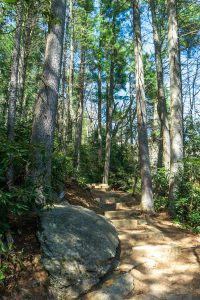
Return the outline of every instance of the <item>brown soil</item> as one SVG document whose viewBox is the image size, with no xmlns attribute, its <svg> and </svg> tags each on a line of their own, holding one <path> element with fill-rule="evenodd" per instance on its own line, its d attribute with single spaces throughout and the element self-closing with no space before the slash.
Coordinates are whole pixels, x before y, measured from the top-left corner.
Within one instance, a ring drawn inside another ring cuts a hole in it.
<svg viewBox="0 0 200 300">
<path fill-rule="evenodd" d="M 13 247 L 9 252 L 2 256 L 1 265 L 7 265 L 6 278 L 4 282 L 4 285 L 0 287 L 0 299 L 12 299 L 17 300 L 28 299 L 43 300 L 47 299 L 46 294 L 47 296 L 46 284 L 48 279 L 48 275 L 44 270 L 42 266 L 41 261 L 40 246 L 36 236 L 37 231 L 38 227 L 37 217 L 35 213 L 31 213 L 27 215 L 22 215 L 18 218 L 10 217 L 10 222 L 11 226 L 10 230 L 13 240 Z"/>
<path fill-rule="evenodd" d="M 10 231 L 13 241 L 13 248 L 5 255 L 0 255 L 0 265 L 7 265 L 6 278 L 3 285 L 0 285 L 0 299 L 5 300 L 43 300 L 48 299 L 47 293 L 48 275 L 44 270 L 41 263 L 41 254 L 39 242 L 37 238 L 38 224 L 38 219 L 36 213 L 30 213 L 26 215 L 22 215 L 17 218 L 10 215 L 10 222 L 11 226 Z M 65 198 L 70 204 L 77 205 L 93 209 L 98 212 L 102 212 L 97 203 L 94 199 L 89 189 L 81 187 L 74 181 L 66 183 L 66 189 Z"/>
<path fill-rule="evenodd" d="M 83 187 L 78 184 L 75 180 L 73 180 L 66 183 L 66 190 L 64 198 L 71 204 L 73 205 L 77 205 L 85 207 L 93 210 L 98 213 L 103 213 L 103 212 L 100 207 L 98 202 L 96 201 L 95 200 L 91 192 L 90 188 L 89 188 L 86 186 Z"/>
</svg>

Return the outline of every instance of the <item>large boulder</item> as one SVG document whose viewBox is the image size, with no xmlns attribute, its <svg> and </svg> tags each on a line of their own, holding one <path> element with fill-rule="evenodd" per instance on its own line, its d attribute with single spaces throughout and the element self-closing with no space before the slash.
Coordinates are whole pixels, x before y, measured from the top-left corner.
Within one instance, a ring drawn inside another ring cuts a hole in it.
<svg viewBox="0 0 200 300">
<path fill-rule="evenodd" d="M 116 266 L 118 259 L 119 240 L 115 227 L 102 216 L 98 215 L 92 211 L 79 206 L 74 206 L 67 204 L 57 205 L 50 209 L 42 209 L 40 216 L 40 221 L 41 225 L 39 234 L 38 234 L 41 245 L 43 256 L 43 262 L 45 269 L 49 272 L 50 285 L 49 290 L 51 299 L 75 299 L 88 291 L 100 282 L 104 276 L 110 272 Z"/>
</svg>

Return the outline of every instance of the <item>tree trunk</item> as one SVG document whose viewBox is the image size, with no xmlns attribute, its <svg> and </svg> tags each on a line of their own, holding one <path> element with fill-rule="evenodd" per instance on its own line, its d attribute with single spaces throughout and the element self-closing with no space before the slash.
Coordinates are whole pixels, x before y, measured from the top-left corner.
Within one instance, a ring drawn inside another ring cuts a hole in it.
<svg viewBox="0 0 200 300">
<path fill-rule="evenodd" d="M 45 195 L 45 190 L 49 191 L 49 188 L 51 184 L 51 167 L 54 133 L 56 121 L 57 105 L 61 72 L 63 46 L 64 30 L 66 10 L 66 0 L 52 0 L 51 9 L 51 14 L 57 22 L 52 22 L 47 38 L 45 56 L 43 76 L 42 83 L 35 106 L 31 142 L 35 147 L 31 163 L 30 176 L 36 188 L 38 198 L 37 201 L 41 204 L 45 203 L 46 198 Z"/>
<path fill-rule="evenodd" d="M 160 135 L 160 121 L 158 113 L 158 103 L 157 99 L 154 99 L 153 112 L 153 122 L 151 138 L 150 149 L 150 160 L 153 174 L 154 173 L 158 172 L 157 171 L 159 157 Z"/>
<path fill-rule="evenodd" d="M 136 87 L 136 95 L 137 109 L 138 131 L 139 154 L 141 173 L 141 184 L 142 190 L 141 201 L 142 209 L 145 211 L 152 212 L 154 211 L 154 207 L 152 189 L 152 181 L 151 176 L 149 156 L 148 143 L 147 133 L 146 114 L 146 103 L 145 99 L 144 78 L 144 73 L 142 57 L 142 51 L 141 28 L 140 21 L 139 0 L 133 0 L 133 22 L 135 37 L 134 54 L 135 52 L 135 65 Z"/>
<path fill-rule="evenodd" d="M 67 113 L 67 133 L 68 141 L 72 141 L 72 117 L 73 113 L 72 112 L 73 92 L 73 88 L 74 70 L 74 0 L 70 0 L 70 50 L 69 69 L 69 73 L 68 90 L 68 94 Z"/>
<path fill-rule="evenodd" d="M 150 7 L 152 16 L 153 36 L 155 51 L 156 68 L 157 74 L 157 89 L 158 107 L 158 111 L 161 124 L 162 152 L 163 150 L 163 152 L 161 164 L 165 167 L 166 172 L 169 172 L 170 164 L 170 141 L 169 126 L 167 112 L 167 108 L 165 95 L 164 90 L 164 85 L 163 66 L 162 59 L 161 40 L 159 27 L 157 18 L 156 13 L 156 5 L 155 0 L 150 0 Z"/>
<path fill-rule="evenodd" d="M 114 47 L 116 40 L 116 34 L 115 30 L 116 22 L 116 12 L 115 10 L 113 14 L 112 25 L 112 36 L 111 47 L 110 61 L 110 65 L 109 92 L 107 99 L 107 110 L 106 115 L 107 113 L 106 128 L 106 140 L 105 157 L 104 170 L 103 183 L 108 184 L 110 167 L 110 162 L 111 146 L 112 126 L 113 105 L 114 101 L 114 75 L 115 65 L 114 61 L 115 57 L 115 51 Z"/>
<path fill-rule="evenodd" d="M 80 168 L 80 152 L 82 137 L 83 116 L 84 106 L 84 87 L 85 67 L 85 50 L 83 46 L 81 48 L 81 60 L 80 65 L 79 82 L 78 91 L 79 99 L 77 115 L 76 129 L 75 136 L 74 155 L 74 166 L 77 172 Z"/>
<path fill-rule="evenodd" d="M 106 144 L 105 155 L 104 172 L 103 183 L 108 184 L 109 175 L 110 167 L 110 161 L 111 145 L 112 125 L 113 104 L 114 100 L 113 98 L 114 86 L 114 68 L 113 55 L 111 55 L 110 70 L 110 80 L 109 93 L 107 99 L 107 111 L 106 130 Z"/>
<path fill-rule="evenodd" d="M 99 166 L 101 165 L 102 161 L 102 110 L 102 89 L 101 70 L 101 54 L 98 59 L 99 59 L 97 67 L 98 75 L 97 83 L 98 89 L 98 158 Z M 102 23 L 100 23 L 100 31 L 99 44 L 99 48 L 101 52 L 102 44 L 102 40 L 101 31 Z M 100 4 L 100 17 L 102 14 L 102 5 L 101 0 L 100 0 L 99 6 Z"/>
<path fill-rule="evenodd" d="M 170 126 L 171 148 L 170 175 L 169 191 L 170 205 L 169 209 L 172 215 L 175 216 L 175 205 L 174 201 L 182 178 L 183 166 L 183 124 L 182 109 L 183 111 L 182 103 L 181 80 L 181 73 L 179 52 L 178 31 L 177 19 L 176 8 L 176 0 L 168 0 L 167 4 L 168 8 L 168 34 L 169 54 L 170 76 L 170 101 L 171 121 Z"/>
<path fill-rule="evenodd" d="M 32 8 L 31 6 L 28 10 L 28 13 L 26 18 L 24 32 L 24 36 L 22 44 L 21 54 L 19 68 L 19 75 L 18 79 L 19 83 L 19 91 L 18 95 L 19 99 L 19 115 L 20 119 L 24 114 L 25 116 L 24 103 L 24 96 L 25 90 L 26 76 L 28 61 L 31 46 L 32 38 L 32 34 L 36 19 L 33 15 Z"/>
<path fill-rule="evenodd" d="M 67 99 L 66 86 L 67 82 L 66 73 L 67 66 L 66 62 L 67 58 L 68 38 L 68 21 L 66 16 L 65 26 L 64 41 L 63 51 L 62 68 L 61 87 L 61 91 L 60 100 L 58 104 L 57 123 L 58 137 L 60 146 L 64 153 L 67 154 Z"/>
<path fill-rule="evenodd" d="M 102 91 L 101 74 L 101 67 L 99 62 L 98 65 L 98 160 L 100 165 L 102 161 L 102 125 L 101 121 L 102 117 L 101 111 L 102 107 Z"/>
<path fill-rule="evenodd" d="M 11 72 L 9 89 L 8 108 L 7 134 L 9 142 L 13 143 L 15 139 L 15 134 L 16 112 L 17 95 L 18 91 L 18 72 L 19 68 L 20 48 L 21 37 L 22 23 L 22 6 L 20 1 L 17 6 L 16 27 L 16 28 L 13 53 L 12 58 Z M 14 179 L 14 171 L 13 166 L 12 157 L 10 157 L 10 163 L 7 174 L 7 183 L 9 188 L 12 188 Z"/>
</svg>

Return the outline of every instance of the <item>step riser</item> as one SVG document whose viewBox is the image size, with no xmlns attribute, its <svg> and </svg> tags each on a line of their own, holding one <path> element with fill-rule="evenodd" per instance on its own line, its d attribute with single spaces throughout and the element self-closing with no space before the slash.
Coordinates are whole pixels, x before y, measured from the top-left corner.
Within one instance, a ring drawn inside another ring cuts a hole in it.
<svg viewBox="0 0 200 300">
<path fill-rule="evenodd" d="M 108 211 L 112 211 L 116 209 L 116 204 L 102 204 L 100 205 L 102 209 L 106 212 Z"/>
<path fill-rule="evenodd" d="M 152 239 L 153 237 L 154 241 L 156 237 L 156 240 L 161 241 L 165 238 L 163 234 L 161 232 L 160 234 L 152 232 L 152 233 L 137 233 L 129 235 L 128 236 L 123 234 L 119 235 L 119 239 L 122 241 L 129 241 L 130 244 L 133 245 L 136 243 L 134 242 L 143 242 L 148 239 Z"/>
<path fill-rule="evenodd" d="M 129 199 L 123 200 L 123 202 L 120 198 L 110 197 L 111 198 L 107 198 L 103 200 L 105 204 L 114 204 L 114 203 L 118 204 L 119 207 L 120 205 L 121 204 L 126 206 L 130 206 L 129 207 L 133 205 L 134 203 L 134 201 Z"/>
<path fill-rule="evenodd" d="M 112 219 L 113 217 L 113 219 L 122 218 L 130 218 L 133 213 L 132 211 L 112 211 L 108 212 L 105 212 L 105 217 Z"/>
<path fill-rule="evenodd" d="M 108 204 L 102 203 L 101 206 L 103 210 L 104 208 L 105 212 L 108 211 L 112 211 L 116 210 L 117 211 L 130 209 L 132 206 L 122 203 L 118 203 Z"/>
<path fill-rule="evenodd" d="M 141 246 L 131 247 L 127 249 L 122 246 L 121 251 L 121 258 L 126 258 L 126 256 L 128 260 L 134 260 L 132 261 L 142 262 L 146 260 L 152 259 L 157 262 L 170 261 L 172 261 L 180 259 L 186 254 L 188 258 L 193 258 L 193 253 L 188 251 L 185 254 L 184 252 L 181 248 L 177 247 L 164 246 L 154 247 L 147 247 L 147 249 L 144 249 L 144 246 Z"/>
<path fill-rule="evenodd" d="M 137 229 L 140 225 L 140 230 L 142 225 L 143 226 L 146 225 L 146 222 L 141 220 L 131 219 L 123 219 L 117 220 L 119 219 L 113 219 L 112 222 L 116 228 L 121 229 L 126 229 L 130 230 L 133 229 Z"/>
</svg>

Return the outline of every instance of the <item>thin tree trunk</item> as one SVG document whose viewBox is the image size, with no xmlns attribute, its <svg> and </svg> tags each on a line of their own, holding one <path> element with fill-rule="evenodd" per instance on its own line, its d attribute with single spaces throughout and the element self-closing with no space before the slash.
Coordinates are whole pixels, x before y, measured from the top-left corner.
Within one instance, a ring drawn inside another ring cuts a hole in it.
<svg viewBox="0 0 200 300">
<path fill-rule="evenodd" d="M 129 91 L 130 95 L 129 93 L 130 101 L 130 107 L 129 122 L 130 126 L 129 124 L 130 130 L 130 142 L 132 146 L 133 144 L 133 123 L 134 117 L 133 102 L 134 99 L 133 94 L 133 85 L 131 75 L 130 73 L 129 78 Z"/>
<path fill-rule="evenodd" d="M 84 87 L 85 67 L 85 49 L 82 45 L 81 50 L 81 60 L 80 65 L 79 82 L 78 91 L 79 99 L 77 115 L 77 119 L 75 136 L 74 155 L 74 166 L 77 172 L 80 168 L 80 152 L 82 137 L 83 116 L 84 106 Z"/>
<path fill-rule="evenodd" d="M 67 102 L 66 85 L 66 66 L 67 48 L 67 36 L 66 37 L 64 49 L 63 64 L 62 81 L 62 102 L 63 106 L 62 121 L 62 134 L 63 148 L 65 155 L 67 151 Z M 67 35 L 67 31 L 66 34 Z"/>
<path fill-rule="evenodd" d="M 15 36 L 13 53 L 12 58 L 11 72 L 9 89 L 8 108 L 7 134 L 9 142 L 14 142 L 15 138 L 15 134 L 16 112 L 17 95 L 18 89 L 18 72 L 19 68 L 20 48 L 21 37 L 22 23 L 22 5 L 20 1 L 17 6 L 16 25 L 16 29 Z M 9 168 L 7 174 L 7 183 L 9 188 L 12 188 L 14 180 L 14 175 L 13 160 L 11 156 L 10 159 L 10 163 Z"/>
<path fill-rule="evenodd" d="M 169 172 L 170 166 L 170 141 L 169 126 L 167 112 L 167 108 L 165 95 L 164 90 L 164 85 L 163 66 L 162 59 L 161 40 L 159 27 L 157 18 L 156 13 L 156 5 L 155 0 L 151 0 L 149 1 L 151 10 L 152 17 L 153 35 L 155 51 L 156 66 L 157 74 L 157 89 L 158 107 L 158 111 L 160 119 L 161 124 L 161 128 L 162 148 L 163 152 L 161 165 L 164 165 L 166 172 Z"/>
<path fill-rule="evenodd" d="M 104 170 L 103 183 L 108 184 L 110 167 L 111 144 L 112 130 L 112 117 L 113 113 L 114 95 L 114 75 L 115 65 L 114 61 L 115 57 L 115 51 L 114 47 L 113 47 L 116 41 L 116 34 L 115 30 L 116 22 L 116 12 L 115 10 L 113 14 L 112 27 L 112 42 L 111 47 L 112 47 L 111 51 L 110 60 L 110 65 L 109 92 L 107 99 L 107 110 L 106 131 L 106 142 L 105 157 Z"/>
<path fill-rule="evenodd" d="M 110 80 L 109 93 L 107 99 L 107 112 L 106 131 L 106 142 L 105 157 L 104 172 L 103 183 L 108 184 L 109 175 L 110 167 L 110 160 L 111 146 L 112 126 L 112 122 L 113 106 L 114 98 L 113 100 L 114 84 L 114 64 L 112 55 L 111 54 L 110 71 Z"/>
<path fill-rule="evenodd" d="M 160 121 L 158 113 L 158 103 L 157 99 L 154 99 L 153 114 L 153 121 L 152 132 L 151 139 L 152 137 L 150 148 L 150 158 L 152 170 L 155 174 L 156 173 L 158 165 L 159 154 L 160 138 Z"/>
<path fill-rule="evenodd" d="M 102 162 L 102 110 L 102 89 L 101 70 L 101 55 L 100 55 L 97 67 L 98 75 L 97 83 L 98 85 L 98 160 L 100 166 Z M 100 31 L 99 44 L 99 48 L 101 51 L 102 44 L 101 39 L 102 39 L 101 35 L 101 31 L 102 23 L 100 23 Z M 102 5 L 101 0 L 99 4 L 100 6 L 100 17 L 102 13 Z"/>
<path fill-rule="evenodd" d="M 72 141 L 72 116 L 73 114 L 72 109 L 73 95 L 73 91 L 74 71 L 74 0 L 70 0 L 70 44 L 70 50 L 69 69 L 69 73 L 68 90 L 68 94 L 67 113 L 67 131 L 68 141 Z"/>
<path fill-rule="evenodd" d="M 168 34 L 169 54 L 170 76 L 170 101 L 171 121 L 170 126 L 171 148 L 170 175 L 169 191 L 170 205 L 170 212 L 174 217 L 175 213 L 175 200 L 176 196 L 180 183 L 182 179 L 183 165 L 183 124 L 182 109 L 183 111 L 182 103 L 181 80 L 180 58 L 179 55 L 178 30 L 176 8 L 176 0 L 167 0 L 168 12 Z"/>
<path fill-rule="evenodd" d="M 57 123 L 58 137 L 61 149 L 62 149 L 66 156 L 67 150 L 67 102 L 66 83 L 67 83 L 66 72 L 67 67 L 66 62 L 67 57 L 68 39 L 68 19 L 66 16 L 65 26 L 64 41 L 63 52 L 62 67 L 61 90 L 60 100 L 58 104 Z"/>
<path fill-rule="evenodd" d="M 46 198 L 45 195 L 45 190 L 49 191 L 51 183 L 51 166 L 54 135 L 55 126 L 56 122 L 57 104 L 59 92 L 59 88 L 61 73 L 63 46 L 64 30 L 66 10 L 66 0 L 53 0 L 51 6 L 51 13 L 57 22 L 53 22 L 49 30 L 47 38 L 46 46 L 44 67 L 42 83 L 35 106 L 31 142 L 35 147 L 31 163 L 32 163 L 29 175 L 33 182 L 36 188 L 38 198 L 37 201 L 41 204 L 45 203 Z"/>
<path fill-rule="evenodd" d="M 144 73 L 142 57 L 142 51 L 141 28 L 140 21 L 139 0 L 133 0 L 133 19 L 135 38 L 135 45 L 134 49 L 135 57 L 135 65 L 136 87 L 136 95 L 137 109 L 138 131 L 139 152 L 141 175 L 141 184 L 142 190 L 141 203 L 143 211 L 154 212 L 154 207 L 152 189 L 152 183 L 150 167 L 149 154 L 147 133 L 146 114 L 146 103 L 145 99 L 144 78 Z"/>
<path fill-rule="evenodd" d="M 102 117 L 101 111 L 102 107 L 102 90 L 101 73 L 101 67 L 99 62 L 98 65 L 98 160 L 100 165 L 102 161 L 102 125 L 101 121 Z"/>
<path fill-rule="evenodd" d="M 19 79 L 18 77 L 19 83 L 19 115 L 20 119 L 25 113 L 24 108 L 24 97 L 25 89 L 26 77 L 28 62 L 30 51 L 32 40 L 32 34 L 36 19 L 33 15 L 32 8 L 31 6 L 28 11 L 27 20 L 26 18 L 25 27 L 24 38 L 22 44 L 21 56 L 20 60 L 19 71 Z"/>
</svg>

